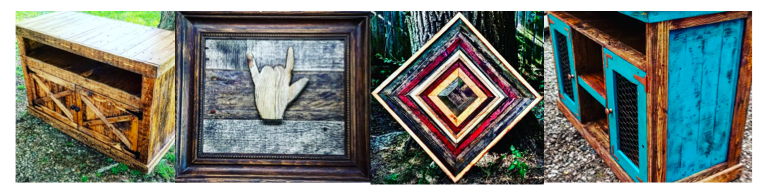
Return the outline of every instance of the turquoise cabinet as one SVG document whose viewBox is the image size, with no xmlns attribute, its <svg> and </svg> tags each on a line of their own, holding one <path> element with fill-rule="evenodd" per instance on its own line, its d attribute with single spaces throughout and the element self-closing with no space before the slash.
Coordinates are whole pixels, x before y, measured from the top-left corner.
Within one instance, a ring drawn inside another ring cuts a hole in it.
<svg viewBox="0 0 763 196">
<path fill-rule="evenodd" d="M 578 101 L 578 87 L 575 75 L 575 64 L 573 56 L 573 50 L 571 41 L 570 28 L 569 26 L 553 16 L 549 16 L 550 24 L 550 35 L 553 41 L 554 55 L 560 96 L 561 100 L 574 115 L 579 118 Z"/>
<path fill-rule="evenodd" d="M 620 180 L 626 182 L 726 182 L 737 178 L 745 167 L 740 159 L 747 118 L 752 72 L 752 15 L 749 11 L 709 12 L 626 11 L 620 12 L 550 11 L 549 20 L 560 97 L 557 103 L 563 113 Z"/>
<path fill-rule="evenodd" d="M 605 61 L 605 74 L 607 90 L 607 116 L 609 124 L 610 146 L 611 155 L 616 161 L 635 182 L 642 182 L 648 180 L 647 171 L 646 128 L 646 89 L 640 78 L 645 78 L 646 73 L 613 53 L 604 47 L 603 54 Z"/>
</svg>

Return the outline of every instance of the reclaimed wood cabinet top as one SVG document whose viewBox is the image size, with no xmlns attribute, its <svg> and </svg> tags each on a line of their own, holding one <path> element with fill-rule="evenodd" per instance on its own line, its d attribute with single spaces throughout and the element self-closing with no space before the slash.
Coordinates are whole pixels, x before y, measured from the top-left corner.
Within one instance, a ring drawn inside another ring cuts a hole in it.
<svg viewBox="0 0 763 196">
<path fill-rule="evenodd" d="M 671 20 L 691 17 L 710 14 L 719 13 L 723 11 L 618 11 L 621 13 L 646 23 L 653 23 Z"/>
<path fill-rule="evenodd" d="M 16 24 L 16 31 L 17 35 L 82 56 L 152 78 L 155 78 L 174 66 L 175 48 L 174 32 L 87 14 L 74 12 L 56 12 L 25 20 Z"/>
</svg>

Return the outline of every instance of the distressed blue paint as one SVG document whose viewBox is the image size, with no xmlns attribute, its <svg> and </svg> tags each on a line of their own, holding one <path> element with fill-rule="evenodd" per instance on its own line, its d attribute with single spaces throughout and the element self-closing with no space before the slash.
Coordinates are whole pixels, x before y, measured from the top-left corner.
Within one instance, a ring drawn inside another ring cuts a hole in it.
<svg viewBox="0 0 763 196">
<path fill-rule="evenodd" d="M 670 20 L 685 18 L 703 15 L 719 13 L 724 11 L 618 11 L 621 13 L 644 22 L 648 23 L 652 23 Z"/>
<path fill-rule="evenodd" d="M 742 19 L 670 31 L 668 90 L 667 158 L 666 181 L 670 182 L 678 180 L 715 165 L 726 161 L 731 125 L 736 84 L 742 39 L 742 34 L 744 26 Z"/>
<path fill-rule="evenodd" d="M 623 169 L 635 182 L 639 182 L 638 178 L 645 182 L 648 181 L 647 167 L 648 167 L 646 146 L 647 142 L 646 111 L 646 90 L 643 84 L 636 80 L 634 76 L 645 77 L 646 73 L 615 54 L 606 48 L 603 48 L 603 56 L 610 55 L 613 59 L 607 59 L 607 65 L 605 69 L 605 75 L 607 90 L 607 107 L 614 111 L 608 115 L 609 123 L 611 151 L 617 156 L 616 161 Z M 617 109 L 616 105 L 617 101 L 615 79 L 615 73 L 620 74 L 630 82 L 638 85 L 638 115 L 639 165 L 635 165 L 620 149 L 618 139 Z"/>
<path fill-rule="evenodd" d="M 567 43 L 568 58 L 570 62 L 570 71 L 572 75 L 577 75 L 575 71 L 575 66 L 573 53 L 571 40 L 570 35 L 570 27 L 566 24 L 557 18 L 550 14 L 548 18 L 554 22 L 550 25 L 551 35 L 554 43 L 552 43 L 553 48 L 555 57 L 555 60 L 561 59 L 558 55 L 558 50 L 557 46 L 554 42 L 562 41 L 566 41 Z M 561 100 L 570 110 L 574 115 L 575 117 L 579 119 L 578 98 L 577 76 L 571 80 L 573 92 L 563 92 L 562 83 L 562 78 L 565 77 L 561 72 L 560 63 L 561 62 L 555 61 L 556 65 L 558 84 L 558 90 L 563 93 L 560 95 L 566 98 Z M 557 37 L 554 31 L 558 31 L 566 36 L 566 39 L 561 39 Z M 569 97 L 570 93 L 573 97 L 574 95 L 574 100 Z"/>
<path fill-rule="evenodd" d="M 578 75 L 578 82 L 583 89 L 587 91 L 590 95 L 596 99 L 602 106 L 606 106 L 606 99 L 603 97 L 596 91 L 586 82 L 585 81 L 580 79 Z"/>
</svg>

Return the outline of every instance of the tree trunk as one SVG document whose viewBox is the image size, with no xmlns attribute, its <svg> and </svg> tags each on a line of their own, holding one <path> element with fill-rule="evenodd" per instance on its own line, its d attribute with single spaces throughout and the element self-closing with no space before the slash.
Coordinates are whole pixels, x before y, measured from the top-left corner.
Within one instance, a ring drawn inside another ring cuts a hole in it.
<svg viewBox="0 0 763 196">
<path fill-rule="evenodd" d="M 373 12 L 373 16 L 371 20 L 371 51 L 373 56 L 381 55 L 382 57 L 400 61 L 411 56 L 412 55 L 409 38 L 407 33 L 405 21 L 407 16 L 407 12 L 391 11 L 379 11 Z"/>
<path fill-rule="evenodd" d="M 175 12 L 173 11 L 161 11 L 161 15 L 160 22 L 157 28 L 174 31 L 175 29 Z"/>
<path fill-rule="evenodd" d="M 515 23 L 515 12 L 507 12 L 503 11 L 491 12 L 482 12 L 484 11 L 474 12 L 469 11 L 465 12 L 461 12 L 475 27 L 509 63 L 516 68 L 519 64 L 517 54 L 517 49 Z M 407 20 L 407 28 L 410 39 L 411 51 L 416 51 L 419 49 L 451 19 L 459 12 L 457 11 L 436 11 L 432 12 L 426 11 L 414 11 L 409 13 Z"/>
</svg>

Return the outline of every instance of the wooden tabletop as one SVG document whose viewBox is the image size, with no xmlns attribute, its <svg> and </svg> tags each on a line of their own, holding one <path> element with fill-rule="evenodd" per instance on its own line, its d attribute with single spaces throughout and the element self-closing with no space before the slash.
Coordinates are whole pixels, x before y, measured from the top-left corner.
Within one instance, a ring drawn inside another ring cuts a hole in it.
<svg viewBox="0 0 763 196">
<path fill-rule="evenodd" d="M 157 77 L 174 66 L 175 46 L 175 39 L 174 32 L 145 26 L 77 12 L 56 12 L 18 22 L 16 26 L 16 32 L 18 36 L 33 40 L 92 59 L 113 65 L 129 71 L 153 78 Z"/>
</svg>

